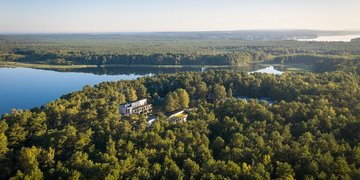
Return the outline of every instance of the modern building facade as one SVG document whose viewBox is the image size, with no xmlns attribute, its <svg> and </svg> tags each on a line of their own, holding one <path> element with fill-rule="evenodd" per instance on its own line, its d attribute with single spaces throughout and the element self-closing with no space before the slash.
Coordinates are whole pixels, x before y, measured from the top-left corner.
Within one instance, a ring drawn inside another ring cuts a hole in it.
<svg viewBox="0 0 360 180">
<path fill-rule="evenodd" d="M 142 99 L 137 101 L 125 104 L 120 106 L 120 113 L 124 115 L 130 115 L 135 114 L 139 115 L 144 114 L 146 115 L 152 112 L 152 105 L 148 103 L 147 99 Z"/>
</svg>

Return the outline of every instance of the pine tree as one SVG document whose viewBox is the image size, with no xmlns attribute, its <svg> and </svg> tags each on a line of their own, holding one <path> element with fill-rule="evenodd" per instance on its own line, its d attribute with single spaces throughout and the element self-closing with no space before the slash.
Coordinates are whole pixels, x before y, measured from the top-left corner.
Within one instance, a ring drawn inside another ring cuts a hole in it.
<svg viewBox="0 0 360 180">
<path fill-rule="evenodd" d="M 186 178 L 193 178 L 200 173 L 200 166 L 194 161 L 189 158 L 184 161 L 184 167 L 183 167 L 185 171 L 187 176 L 189 176 Z"/>
<path fill-rule="evenodd" d="M 141 83 L 138 87 L 137 85 L 136 93 L 137 91 L 137 96 L 141 98 L 146 98 L 147 96 L 147 91 L 146 87 L 142 84 Z"/>
<path fill-rule="evenodd" d="M 165 98 L 165 103 L 164 108 L 166 112 L 170 112 L 176 110 L 177 106 L 176 108 L 176 98 L 175 100 L 173 95 L 172 94 L 174 93 L 168 93 Z"/>
<path fill-rule="evenodd" d="M 277 166 L 276 171 L 275 173 L 278 178 L 290 180 L 295 178 L 293 176 L 295 175 L 293 170 L 291 166 L 291 165 L 286 162 L 283 163 L 283 162 L 276 161 Z"/>
<path fill-rule="evenodd" d="M 222 99 L 226 97 L 226 90 L 224 86 L 219 84 L 216 84 L 213 89 L 213 95 L 215 99 Z"/>
<path fill-rule="evenodd" d="M 178 89 L 176 92 L 178 96 L 179 100 L 179 102 L 178 100 L 180 108 L 188 108 L 189 106 L 189 104 L 190 100 L 189 95 L 186 90 L 182 89 Z"/>
<path fill-rule="evenodd" d="M 208 94 L 208 89 L 206 83 L 204 82 L 200 82 L 200 83 L 196 85 L 196 94 L 199 98 L 203 99 L 206 98 L 207 92 Z"/>
<path fill-rule="evenodd" d="M 127 88 L 126 95 L 127 100 L 132 102 L 137 100 L 138 98 L 136 94 L 136 90 L 132 87 L 128 89 Z"/>
<path fill-rule="evenodd" d="M 8 141 L 6 136 L 5 133 L 5 132 L 8 128 L 8 126 L 5 121 L 1 121 L 0 124 L 0 161 L 3 158 L 5 158 L 5 155 L 8 151 L 9 150 L 7 146 L 8 145 Z"/>
<path fill-rule="evenodd" d="M 228 97 L 232 98 L 233 96 L 233 92 L 231 88 L 229 88 L 228 91 L 227 96 L 228 94 Z"/>
<path fill-rule="evenodd" d="M 110 155 L 116 155 L 117 150 L 116 152 L 116 150 L 115 143 L 111 137 L 110 137 L 106 144 L 106 153 Z"/>
</svg>

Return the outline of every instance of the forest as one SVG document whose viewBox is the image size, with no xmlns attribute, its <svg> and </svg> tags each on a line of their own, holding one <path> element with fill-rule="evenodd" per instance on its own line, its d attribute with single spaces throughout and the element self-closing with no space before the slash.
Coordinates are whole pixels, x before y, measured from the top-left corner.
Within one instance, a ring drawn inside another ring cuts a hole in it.
<svg viewBox="0 0 360 180">
<path fill-rule="evenodd" d="M 320 61 L 337 60 L 356 60 L 360 59 L 360 41 L 356 40 L 349 42 L 305 42 L 293 40 L 296 38 L 305 37 L 315 37 L 326 32 L 303 32 L 220 32 L 186 33 L 160 33 L 130 34 L 62 34 L 8 35 L 0 35 L 0 62 L 16 62 L 36 64 L 65 65 L 94 65 L 101 66 L 124 65 L 192 65 L 203 66 L 207 65 L 218 66 L 239 66 L 248 65 L 255 62 L 276 63 L 290 63 L 297 64 L 302 63 L 315 64 Z"/>
<path fill-rule="evenodd" d="M 226 70 L 201 72 L 186 72 L 148 76 L 131 81 L 104 82 L 93 87 L 85 86 L 81 91 L 70 93 L 41 107 L 28 110 L 14 110 L 9 114 L 2 115 L 0 122 L 0 179 L 232 179 L 356 179 L 360 177 L 360 64 L 356 59 L 342 60 L 321 60 L 317 62 L 325 67 L 319 73 L 307 72 L 287 72 L 280 76 Z M 147 98 L 156 108 L 156 121 L 149 125 L 145 115 L 134 115 L 127 119 L 119 113 L 119 105 L 141 98 Z M 187 122 L 179 123 L 169 123 L 165 115 L 166 111 L 188 107 L 197 109 L 190 112 Z M 278 61 L 292 60 L 297 58 L 289 56 Z"/>
</svg>

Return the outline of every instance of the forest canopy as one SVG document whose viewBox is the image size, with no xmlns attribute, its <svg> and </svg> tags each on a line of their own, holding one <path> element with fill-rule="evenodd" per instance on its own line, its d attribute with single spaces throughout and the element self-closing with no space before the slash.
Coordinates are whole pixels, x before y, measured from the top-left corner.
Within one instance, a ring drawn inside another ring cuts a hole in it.
<svg viewBox="0 0 360 180">
<path fill-rule="evenodd" d="M 329 64 L 326 72 L 316 74 L 308 72 L 296 73 L 285 73 L 280 76 L 232 71 L 187 72 L 141 78 L 133 81 L 104 82 L 93 87 L 85 86 L 82 91 L 70 93 L 42 107 L 29 110 L 15 110 L 10 114 L 2 115 L 0 123 L 0 179 L 124 179 L 129 178 L 152 179 L 225 179 L 355 179 L 360 177 L 360 110 L 359 63 L 355 60 Z M 138 99 L 147 97 L 156 108 L 156 121 L 149 125 L 146 116 L 123 117 L 119 112 L 119 105 Z M 196 110 L 190 112 L 186 123 L 169 123 L 165 114 L 166 104 L 171 102 L 175 104 L 168 111 L 195 106 Z M 166 103 L 161 100 L 166 97 Z"/>
<path fill-rule="evenodd" d="M 293 63 L 298 64 L 304 61 L 315 63 L 319 61 L 336 60 L 360 60 L 360 41 L 354 40 L 350 42 L 304 42 L 293 40 L 296 36 L 291 36 L 285 32 L 281 33 L 258 33 L 247 35 L 239 33 L 224 33 L 213 33 L 203 34 L 199 33 L 167 34 L 156 33 L 152 34 L 107 34 L 93 35 L 89 34 L 27 35 L 0 35 L 0 61 L 39 64 L 62 65 L 92 65 L 103 66 L 126 65 L 195 65 L 202 66 L 206 65 L 219 66 L 235 66 L 248 65 L 255 62 Z M 316 36 L 315 32 L 301 32 L 298 36 L 312 37 Z"/>
</svg>

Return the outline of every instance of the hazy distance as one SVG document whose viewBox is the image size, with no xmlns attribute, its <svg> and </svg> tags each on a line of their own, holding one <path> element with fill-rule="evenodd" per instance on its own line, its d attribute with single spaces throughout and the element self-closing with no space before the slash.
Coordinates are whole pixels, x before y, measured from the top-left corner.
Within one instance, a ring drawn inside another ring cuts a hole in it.
<svg viewBox="0 0 360 180">
<path fill-rule="evenodd" d="M 231 30 L 270 29 L 306 29 L 329 30 L 360 30 L 360 0 L 304 0 L 300 1 L 280 0 L 255 0 L 251 1 L 245 0 L 173 0 L 169 1 L 159 0 L 137 0 L 129 1 L 107 0 L 64 0 L 60 1 L 38 0 L 1 0 L 0 13 L 0 33 L 58 33 L 81 32 L 131 32 L 174 31 L 198 31 Z"/>
</svg>

